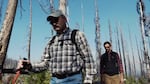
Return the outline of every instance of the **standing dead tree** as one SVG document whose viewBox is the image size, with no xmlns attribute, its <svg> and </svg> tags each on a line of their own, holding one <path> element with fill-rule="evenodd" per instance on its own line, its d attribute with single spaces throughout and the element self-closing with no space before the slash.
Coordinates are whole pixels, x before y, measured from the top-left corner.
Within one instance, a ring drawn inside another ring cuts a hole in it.
<svg viewBox="0 0 150 84">
<path fill-rule="evenodd" d="M 143 46 L 143 49 L 144 53 L 143 51 L 144 55 L 144 59 L 146 67 L 146 72 L 147 76 L 146 76 L 149 80 L 150 78 L 150 70 L 149 59 L 147 46 L 145 34 L 145 30 L 144 26 L 146 18 L 145 17 L 145 9 L 144 4 L 142 0 L 139 0 L 137 3 L 137 11 L 140 16 L 139 19 L 140 17 L 140 22 L 141 34 Z"/>
<path fill-rule="evenodd" d="M 109 31 L 110 41 L 112 45 L 112 32 L 110 20 L 108 22 L 109 27 Z"/>
<path fill-rule="evenodd" d="M 131 64 L 132 66 L 131 61 L 129 55 L 129 51 L 127 49 L 127 55 L 125 56 L 127 56 L 128 68 L 128 72 L 127 76 L 132 76 L 131 73 L 132 75 L 132 70 L 131 66 L 132 68 Z"/>
<path fill-rule="evenodd" d="M 137 37 L 135 37 L 136 41 L 136 45 L 138 54 L 140 67 L 141 76 L 144 76 L 143 70 L 144 72 L 143 68 L 145 68 L 141 65 L 143 64 L 141 57 L 140 50 L 138 44 Z"/>
<path fill-rule="evenodd" d="M 30 62 L 30 56 L 31 46 L 31 42 L 32 30 L 32 0 L 30 0 L 30 19 L 29 23 L 30 21 L 29 26 L 29 33 L 28 46 L 28 59 Z"/>
<path fill-rule="evenodd" d="M 101 51 L 101 47 L 100 34 L 100 26 L 99 19 L 99 15 L 98 11 L 99 13 L 98 9 L 97 0 L 95 0 L 95 10 L 96 8 L 95 17 L 95 23 L 96 27 L 95 31 L 96 39 L 95 37 L 96 49 L 97 62 L 98 70 L 98 75 L 100 78 L 100 67 L 99 69 L 100 65 L 99 66 L 100 62 Z"/>
<path fill-rule="evenodd" d="M 126 77 L 127 75 L 127 70 L 126 66 L 127 68 L 126 63 L 126 59 L 125 48 L 123 35 L 122 28 L 121 27 L 117 27 L 120 28 L 120 34 L 121 38 L 122 50 L 123 56 L 124 66 L 125 70 L 124 71 Z"/>
<path fill-rule="evenodd" d="M 129 27 L 129 36 L 131 49 L 132 53 L 131 51 L 133 59 L 133 76 L 136 77 L 136 72 L 135 59 L 134 53 L 133 49 L 134 51 L 132 41 L 131 36 L 132 38 L 131 34 L 130 29 Z"/>
<path fill-rule="evenodd" d="M 7 51 L 11 35 L 12 29 L 13 29 L 13 25 L 15 17 L 17 7 L 18 1 L 19 0 L 9 0 L 8 3 L 7 9 L 5 14 L 5 18 L 0 32 L 0 73 L 2 73 L 3 66 L 7 53 Z M 2 76 L 0 77 L 1 79 L 0 80 L 2 80 Z"/>
<path fill-rule="evenodd" d="M 59 0 L 59 11 L 60 9 L 67 18 L 67 0 Z"/>
<path fill-rule="evenodd" d="M 118 48 L 116 49 L 118 49 L 121 60 L 123 59 L 123 58 L 121 54 L 121 45 L 119 35 L 119 26 L 117 24 L 116 30 L 117 34 L 117 38 L 116 36 L 117 40 Z"/>
</svg>

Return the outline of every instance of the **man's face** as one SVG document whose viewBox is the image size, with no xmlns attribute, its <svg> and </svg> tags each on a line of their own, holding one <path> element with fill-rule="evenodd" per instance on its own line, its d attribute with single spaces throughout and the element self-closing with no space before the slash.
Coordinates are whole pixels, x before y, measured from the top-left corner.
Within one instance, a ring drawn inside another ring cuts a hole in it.
<svg viewBox="0 0 150 84">
<path fill-rule="evenodd" d="M 109 44 L 105 44 L 104 47 L 106 51 L 106 52 L 110 52 L 111 50 L 111 46 Z"/>
<path fill-rule="evenodd" d="M 55 17 L 51 19 L 50 23 L 53 27 L 56 32 L 59 33 L 63 32 L 63 31 L 66 27 L 66 21 L 65 17 L 61 16 L 57 17 Z"/>
</svg>

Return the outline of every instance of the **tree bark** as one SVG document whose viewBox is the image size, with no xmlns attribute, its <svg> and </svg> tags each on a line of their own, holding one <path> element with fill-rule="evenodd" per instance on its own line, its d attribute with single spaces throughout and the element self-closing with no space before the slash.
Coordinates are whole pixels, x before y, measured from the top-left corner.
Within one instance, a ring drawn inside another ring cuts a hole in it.
<svg viewBox="0 0 150 84">
<path fill-rule="evenodd" d="M 2 71 L 4 61 L 6 57 L 7 53 L 7 51 L 11 35 L 12 30 L 15 17 L 17 7 L 18 1 L 19 0 L 9 0 L 8 3 L 7 9 L 6 12 L 4 21 L 0 32 L 0 65 L 2 67 L 0 67 Z M 0 81 L 2 78 L 1 76 L 1 78 Z"/>
</svg>

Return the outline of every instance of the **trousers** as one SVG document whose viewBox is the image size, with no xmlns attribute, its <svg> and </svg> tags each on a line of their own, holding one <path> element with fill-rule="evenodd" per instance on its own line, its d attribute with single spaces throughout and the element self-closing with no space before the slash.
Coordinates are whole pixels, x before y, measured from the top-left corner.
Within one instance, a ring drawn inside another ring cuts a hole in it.
<svg viewBox="0 0 150 84">
<path fill-rule="evenodd" d="M 102 74 L 102 80 L 104 83 L 105 84 L 120 84 L 120 75 L 118 74 L 111 76 L 110 76 L 106 74 Z"/>
<path fill-rule="evenodd" d="M 82 82 L 82 73 L 78 73 L 80 74 L 76 74 L 71 76 L 65 77 L 67 78 L 60 79 L 56 77 L 51 77 L 50 84 L 82 84 L 83 80 Z"/>
</svg>

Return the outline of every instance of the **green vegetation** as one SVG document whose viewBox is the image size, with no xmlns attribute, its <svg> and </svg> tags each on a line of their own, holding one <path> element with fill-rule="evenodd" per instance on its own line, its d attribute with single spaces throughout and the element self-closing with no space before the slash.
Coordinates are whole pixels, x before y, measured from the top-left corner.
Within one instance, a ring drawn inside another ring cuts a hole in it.
<svg viewBox="0 0 150 84">
<path fill-rule="evenodd" d="M 125 80 L 125 84 L 148 84 L 148 83 L 147 79 L 146 79 L 142 77 L 137 78 L 131 77 L 127 77 L 126 82 Z"/>
<path fill-rule="evenodd" d="M 132 77 L 127 77 L 125 82 L 123 83 L 126 84 L 149 84 L 147 79 L 143 77 L 136 78 Z M 99 84 L 100 79 L 97 77 L 95 77 L 94 81 L 96 84 Z M 98 82 L 99 83 L 97 83 L 97 82 Z"/>
<path fill-rule="evenodd" d="M 50 82 L 50 77 L 51 79 L 50 72 L 48 71 L 44 71 L 40 73 L 35 73 L 28 75 L 21 75 L 18 79 L 17 84 L 21 83 L 26 84 L 49 84 Z"/>
<path fill-rule="evenodd" d="M 16 84 L 21 84 L 19 83 L 24 84 L 49 84 L 50 82 L 50 80 L 51 76 L 49 71 L 44 71 L 40 73 L 33 73 L 29 75 L 20 75 L 18 79 L 17 80 Z M 136 78 L 132 77 L 126 77 L 126 80 L 124 84 L 148 84 L 148 80 L 143 77 Z M 94 81 L 92 81 L 96 84 L 99 84 L 100 80 L 101 79 L 97 77 L 99 76 L 95 76 L 94 79 Z M 11 78 L 12 79 L 13 79 L 12 75 Z M 9 84 L 11 84 L 10 82 Z"/>
</svg>

